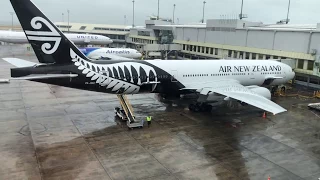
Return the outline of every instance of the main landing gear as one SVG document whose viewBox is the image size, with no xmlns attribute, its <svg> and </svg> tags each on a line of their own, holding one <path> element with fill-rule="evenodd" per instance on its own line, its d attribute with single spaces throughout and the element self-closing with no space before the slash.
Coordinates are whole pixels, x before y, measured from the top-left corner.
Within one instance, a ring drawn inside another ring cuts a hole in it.
<svg viewBox="0 0 320 180">
<path fill-rule="evenodd" d="M 211 112 L 212 108 L 212 106 L 208 104 L 204 103 L 198 103 L 194 104 L 190 104 L 189 106 L 189 110 L 193 112 Z"/>
</svg>

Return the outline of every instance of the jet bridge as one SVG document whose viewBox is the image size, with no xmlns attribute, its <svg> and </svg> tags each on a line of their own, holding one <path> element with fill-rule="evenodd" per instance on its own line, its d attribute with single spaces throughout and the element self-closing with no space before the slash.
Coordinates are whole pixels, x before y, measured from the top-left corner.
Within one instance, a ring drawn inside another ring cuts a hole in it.
<svg viewBox="0 0 320 180">
<path fill-rule="evenodd" d="M 127 98 L 127 96 L 125 95 L 117 95 L 118 98 L 122 109 L 118 108 L 115 108 L 115 112 L 117 116 L 123 120 L 125 120 L 127 121 L 127 125 L 129 129 L 136 128 L 134 127 L 142 128 L 144 123 L 144 121 L 138 121 L 135 119 L 134 112 L 132 106 Z"/>
</svg>

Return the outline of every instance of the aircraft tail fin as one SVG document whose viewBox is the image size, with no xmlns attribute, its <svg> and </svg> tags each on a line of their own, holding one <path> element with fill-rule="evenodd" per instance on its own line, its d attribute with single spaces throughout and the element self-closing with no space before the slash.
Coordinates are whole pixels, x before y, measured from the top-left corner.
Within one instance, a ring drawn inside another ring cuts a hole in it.
<svg viewBox="0 0 320 180">
<path fill-rule="evenodd" d="M 30 0 L 10 0 L 24 31 L 29 42 L 32 46 L 35 53 L 40 63 L 51 63 L 64 64 L 71 63 L 74 58 L 80 57 L 83 59 L 88 60 L 88 58 L 67 38 Z"/>
</svg>

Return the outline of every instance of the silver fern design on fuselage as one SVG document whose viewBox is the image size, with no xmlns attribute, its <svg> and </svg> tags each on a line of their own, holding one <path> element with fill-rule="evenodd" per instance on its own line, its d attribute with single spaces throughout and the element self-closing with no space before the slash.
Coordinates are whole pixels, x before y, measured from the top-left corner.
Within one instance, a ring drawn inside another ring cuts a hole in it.
<svg viewBox="0 0 320 180">
<path fill-rule="evenodd" d="M 39 41 L 43 42 L 41 49 L 43 52 L 44 53 L 49 55 L 55 53 L 57 50 L 59 46 L 61 41 L 61 37 L 60 35 L 50 23 L 45 19 L 41 17 L 34 17 L 31 21 L 30 23 L 32 28 L 36 30 L 40 30 L 44 24 L 50 31 L 25 31 L 29 40 L 35 41 Z M 47 42 L 54 42 L 54 45 L 52 46 L 53 45 Z"/>
<path fill-rule="evenodd" d="M 131 62 L 121 62 L 113 64 L 96 64 L 83 59 L 76 54 L 71 48 L 70 51 L 70 55 L 74 64 L 87 78 L 91 78 L 91 81 L 94 82 L 116 94 L 134 94 L 139 93 L 140 87 L 144 83 L 150 82 L 150 75 L 152 72 L 155 81 L 157 81 L 157 74 L 154 68 L 147 65 L 141 63 Z M 140 78 L 141 74 L 139 73 L 141 68 L 147 75 L 146 80 L 142 82 L 142 78 Z M 134 75 L 132 69 L 133 67 L 136 72 L 136 80 L 134 80 Z M 129 73 L 129 74 L 125 73 L 125 68 Z M 121 72 L 122 70 L 123 77 L 120 76 Z"/>
</svg>

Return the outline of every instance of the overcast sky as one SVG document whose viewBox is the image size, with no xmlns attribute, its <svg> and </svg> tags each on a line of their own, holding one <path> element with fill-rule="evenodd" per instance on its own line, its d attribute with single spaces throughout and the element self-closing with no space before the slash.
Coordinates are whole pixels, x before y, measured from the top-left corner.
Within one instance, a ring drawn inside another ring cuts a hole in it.
<svg viewBox="0 0 320 180">
<path fill-rule="evenodd" d="M 52 1 L 44 0 L 32 0 L 53 22 L 62 21 L 62 13 L 64 13 L 64 21 L 67 21 L 67 9 L 70 9 L 70 22 L 92 23 L 113 24 L 118 24 L 123 25 L 125 22 L 124 17 L 126 14 L 127 20 L 127 25 L 132 25 L 132 0 L 56 0 Z M 250 21 L 257 21 L 267 23 L 274 23 L 279 20 L 286 18 L 288 4 L 288 0 L 244 0 L 244 14 L 248 14 Z M 176 4 L 176 10 L 175 17 L 179 19 L 180 23 L 190 23 L 199 22 L 202 18 L 202 14 L 203 0 L 160 0 L 160 17 L 172 18 L 173 8 L 173 4 Z M 291 23 L 297 24 L 302 23 L 307 24 L 320 22 L 320 0 L 291 0 L 291 6 L 290 15 Z M 220 18 L 222 14 L 230 17 L 234 17 L 240 13 L 241 0 L 206 0 L 205 19 L 214 18 Z M 135 25 L 144 25 L 144 21 L 152 14 L 157 15 L 157 4 L 158 0 L 135 0 Z M 8 13 L 13 10 L 9 0 L 0 0 L 0 24 L 4 23 L 11 24 L 11 15 Z M 16 16 L 14 19 L 16 25 L 18 22 Z"/>
</svg>

